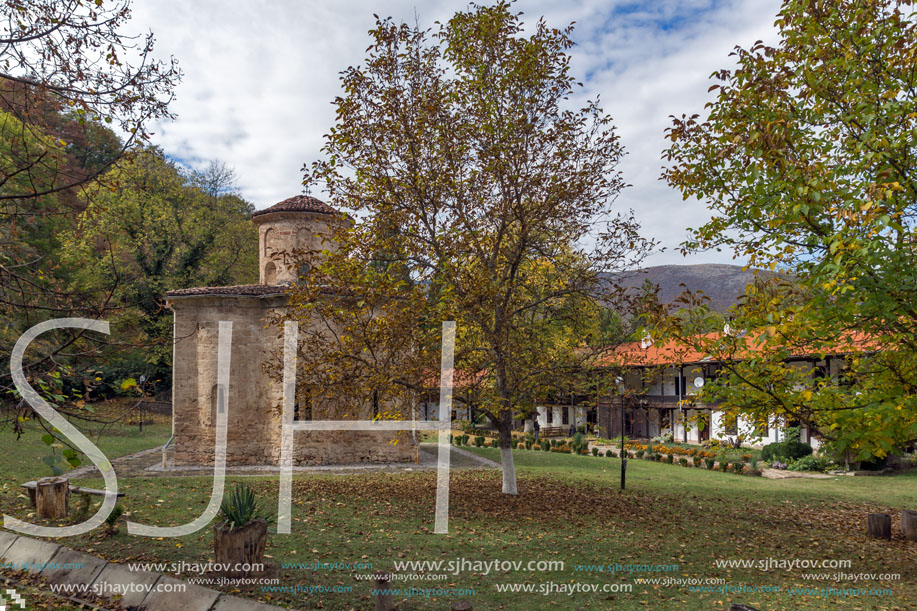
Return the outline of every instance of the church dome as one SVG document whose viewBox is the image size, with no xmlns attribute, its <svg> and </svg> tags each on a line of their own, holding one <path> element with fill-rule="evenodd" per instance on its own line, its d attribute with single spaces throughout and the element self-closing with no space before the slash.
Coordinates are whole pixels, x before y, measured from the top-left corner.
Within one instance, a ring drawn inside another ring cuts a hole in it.
<svg viewBox="0 0 917 611">
<path fill-rule="evenodd" d="M 271 206 L 265 209 L 257 211 L 252 215 L 253 219 L 256 217 L 267 214 L 283 212 L 304 212 L 337 215 L 341 213 L 324 202 L 314 197 L 306 195 L 298 195 L 286 199 Z"/>
</svg>

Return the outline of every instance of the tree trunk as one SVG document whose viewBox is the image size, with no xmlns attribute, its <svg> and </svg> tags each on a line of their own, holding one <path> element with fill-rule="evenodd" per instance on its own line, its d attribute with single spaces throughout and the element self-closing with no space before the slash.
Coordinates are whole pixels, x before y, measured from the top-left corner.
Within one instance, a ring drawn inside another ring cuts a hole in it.
<svg viewBox="0 0 917 611">
<path fill-rule="evenodd" d="M 394 608 L 394 600 L 393 595 L 390 590 L 391 586 L 391 577 L 389 573 L 381 573 L 375 575 L 375 581 L 376 593 L 374 599 L 374 611 L 392 611 Z"/>
<path fill-rule="evenodd" d="M 917 511 L 907 510 L 902 510 L 901 522 L 900 524 L 902 532 L 906 538 L 913 541 L 917 541 Z"/>
<path fill-rule="evenodd" d="M 512 415 L 510 411 L 506 409 L 501 415 L 500 422 L 498 427 L 501 456 L 502 474 L 502 490 L 503 494 L 518 495 L 517 489 L 516 478 L 512 449 Z"/>
<path fill-rule="evenodd" d="M 867 528 L 868 535 L 875 538 L 883 538 L 887 540 L 891 540 L 891 515 L 883 513 L 872 513 L 868 515 Z"/>
<path fill-rule="evenodd" d="M 38 480 L 36 488 L 35 505 L 38 517 L 55 519 L 65 517 L 68 512 L 69 480 L 64 477 L 47 477 Z"/>
<path fill-rule="evenodd" d="M 215 563 L 223 565 L 223 572 L 228 575 L 239 576 L 245 576 L 255 572 L 260 567 L 246 567 L 238 566 L 246 564 L 250 565 L 263 563 L 267 532 L 267 522 L 263 520 L 255 520 L 239 528 L 232 530 L 222 528 L 218 525 L 214 527 L 214 541 Z"/>
</svg>

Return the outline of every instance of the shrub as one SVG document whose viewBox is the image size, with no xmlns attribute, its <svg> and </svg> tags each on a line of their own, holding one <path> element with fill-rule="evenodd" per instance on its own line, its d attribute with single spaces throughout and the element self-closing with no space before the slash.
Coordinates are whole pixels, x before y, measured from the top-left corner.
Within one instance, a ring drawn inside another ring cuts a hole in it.
<svg viewBox="0 0 917 611">
<path fill-rule="evenodd" d="M 879 471 L 885 468 L 888 458 L 887 456 L 880 458 L 876 457 L 866 460 L 860 462 L 860 468 L 864 470 L 875 471 Z"/>
<path fill-rule="evenodd" d="M 643 457 L 645 453 L 644 450 L 641 449 L 636 451 L 635 455 L 638 459 Z"/>
<path fill-rule="evenodd" d="M 708 456 L 704 458 L 704 465 L 705 463 L 707 469 L 709 470 L 713 470 L 715 466 L 715 459 L 712 457 Z"/>
<path fill-rule="evenodd" d="M 531 450 L 533 443 L 532 439 L 526 439 L 524 445 L 525 445 L 525 449 L 530 450 Z"/>
<path fill-rule="evenodd" d="M 685 457 L 681 457 L 679 460 L 679 464 L 683 467 L 687 467 L 688 465 L 688 459 Z"/>
<path fill-rule="evenodd" d="M 703 468 L 704 466 L 704 460 L 700 457 L 698 456 L 693 459 L 693 463 L 694 467 L 699 468 Z"/>
<path fill-rule="evenodd" d="M 752 471 L 756 473 L 758 472 L 758 459 L 755 455 L 750 458 L 749 464 Z"/>
<path fill-rule="evenodd" d="M 484 446 L 484 437 L 480 435 L 479 435 L 474 438 L 475 446 L 480 447 Z"/>
<path fill-rule="evenodd" d="M 747 454 L 743 454 L 742 457 L 743 462 L 749 462 L 751 455 Z"/>
<path fill-rule="evenodd" d="M 617 457 L 617 454 L 614 449 L 610 449 L 606 451 L 605 456 L 608 457 Z"/>
<path fill-rule="evenodd" d="M 788 470 L 795 471 L 811 471 L 824 472 L 830 465 L 830 461 L 827 457 L 810 455 L 798 459 L 789 463 Z"/>
<path fill-rule="evenodd" d="M 744 462 L 740 460 L 734 461 L 732 466 L 733 468 L 733 472 L 737 474 L 742 474 L 744 471 L 744 466 L 745 466 Z"/>
<path fill-rule="evenodd" d="M 113 534 L 117 532 L 116 525 L 117 521 L 125 512 L 124 506 L 116 504 L 109 515 L 105 520 L 106 528 L 109 533 Z M 89 495 L 81 495 L 85 498 L 89 498 Z"/>
<path fill-rule="evenodd" d="M 666 457 L 665 461 L 669 464 L 674 464 L 674 458 L 673 454 L 669 453 Z"/>
<path fill-rule="evenodd" d="M 593 447 L 592 450 L 592 455 L 594 456 L 598 456 L 599 452 L 599 450 L 597 447 Z"/>
<path fill-rule="evenodd" d="M 245 526 L 253 521 L 261 519 L 270 523 L 273 519 L 273 515 L 263 511 L 259 506 L 255 497 L 254 491 L 245 484 L 241 483 L 236 485 L 224 498 L 220 506 L 219 515 L 222 520 L 221 528 L 225 530 L 234 530 Z"/>
<path fill-rule="evenodd" d="M 795 439 L 789 439 L 782 442 L 777 442 L 766 445 L 762 450 L 761 454 L 761 458 L 766 461 L 771 461 L 775 460 L 786 461 L 798 459 L 812 454 L 813 450 L 810 445 L 799 441 Z"/>
<path fill-rule="evenodd" d="M 550 445 L 551 447 L 555 447 L 558 445 L 557 440 L 553 439 L 550 440 Z"/>
<path fill-rule="evenodd" d="M 547 441 L 542 441 L 541 443 L 541 447 L 542 451 L 547 451 L 551 448 L 551 444 Z"/>
</svg>

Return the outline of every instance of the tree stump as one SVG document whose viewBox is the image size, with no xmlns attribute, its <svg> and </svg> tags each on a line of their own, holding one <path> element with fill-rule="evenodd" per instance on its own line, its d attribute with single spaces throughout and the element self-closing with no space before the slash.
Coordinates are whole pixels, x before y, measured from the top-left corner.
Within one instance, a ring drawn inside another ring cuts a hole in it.
<svg viewBox="0 0 917 611">
<path fill-rule="evenodd" d="M 913 541 L 917 541 L 917 511 L 907 510 L 902 510 L 901 521 L 900 525 L 903 533 L 906 538 Z"/>
<path fill-rule="evenodd" d="M 877 538 L 883 538 L 887 540 L 891 540 L 891 515 L 883 513 L 873 513 L 868 515 L 867 528 L 867 534 L 872 537 Z"/>
<path fill-rule="evenodd" d="M 38 517 L 55 519 L 65 517 L 68 512 L 69 480 L 64 477 L 47 477 L 38 480 L 35 492 L 35 506 Z"/>
<path fill-rule="evenodd" d="M 230 530 L 223 528 L 218 525 L 214 527 L 214 541 L 215 563 L 223 565 L 223 572 L 230 576 L 247 576 L 256 571 L 257 567 L 250 567 L 246 570 L 242 565 L 247 565 L 263 564 L 267 533 L 267 522 L 263 520 L 255 520 L 239 528 Z"/>
<path fill-rule="evenodd" d="M 374 599 L 374 607 L 375 611 L 393 611 L 394 607 L 394 600 L 393 595 L 390 590 L 391 586 L 391 575 L 388 573 L 376 573 L 375 580 L 376 593 Z"/>
<path fill-rule="evenodd" d="M 473 607 L 471 602 L 466 600 L 456 601 L 451 604 L 451 611 L 473 611 Z"/>
</svg>

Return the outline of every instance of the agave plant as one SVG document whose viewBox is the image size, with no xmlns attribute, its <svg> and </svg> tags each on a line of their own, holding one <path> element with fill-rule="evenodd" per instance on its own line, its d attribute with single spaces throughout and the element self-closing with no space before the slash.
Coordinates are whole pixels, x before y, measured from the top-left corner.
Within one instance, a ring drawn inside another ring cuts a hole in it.
<svg viewBox="0 0 917 611">
<path fill-rule="evenodd" d="M 242 483 L 235 486 L 222 501 L 219 514 L 223 521 L 221 526 L 223 529 L 234 530 L 242 527 L 253 521 L 261 519 L 270 524 L 274 518 L 273 514 L 265 512 L 259 507 L 253 489 Z"/>
</svg>

